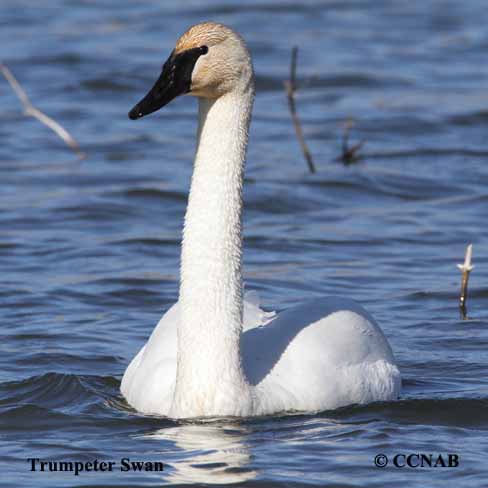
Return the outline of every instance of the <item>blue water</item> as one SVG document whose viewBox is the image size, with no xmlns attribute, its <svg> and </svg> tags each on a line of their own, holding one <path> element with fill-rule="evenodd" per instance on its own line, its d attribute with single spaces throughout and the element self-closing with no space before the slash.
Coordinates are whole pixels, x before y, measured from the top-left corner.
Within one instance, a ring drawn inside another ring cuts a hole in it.
<svg viewBox="0 0 488 488">
<path fill-rule="evenodd" d="M 15 74 L 35 105 L 70 129 L 88 156 L 81 161 L 46 127 L 26 116 L 7 82 L 0 78 L 0 484 L 5 487 L 144 486 L 232 483 L 252 487 L 285 487 L 488 486 L 488 310 L 488 87 L 486 4 L 482 0 L 446 1 L 265 2 L 128 0 L 2 0 L 0 7 L 0 58 Z M 196 123 L 196 102 L 188 97 L 177 100 L 155 116 L 132 123 L 126 113 L 151 86 L 178 36 L 191 24 L 208 19 L 224 22 L 243 34 L 255 59 L 257 90 L 245 185 L 245 280 L 248 288 L 258 290 L 267 309 L 281 310 L 314 295 L 337 294 L 356 298 L 378 319 L 394 350 L 404 379 L 401 400 L 310 415 L 222 421 L 201 425 L 139 415 L 126 404 L 119 392 L 120 377 L 165 310 L 177 299 L 180 237 L 191 171 Z M 163 473 L 84 472 L 80 474 L 30 471 L 29 457 L 52 461 L 137 460 L 165 462 Z M 297 107 L 318 172 L 309 175 L 294 134 L 283 89 L 293 45 L 299 45 Z M 395 468 L 391 458 L 398 453 L 459 454 L 458 468 Z M 474 269 L 469 283 L 468 320 L 461 320 L 458 309 L 460 274 L 456 268 L 469 242 L 474 244 Z M 365 139 L 359 162 L 345 166 L 338 159 L 344 122 L 352 118 L 351 144 Z M 391 460 L 386 468 L 375 468 L 374 457 L 383 452 Z"/>
</svg>

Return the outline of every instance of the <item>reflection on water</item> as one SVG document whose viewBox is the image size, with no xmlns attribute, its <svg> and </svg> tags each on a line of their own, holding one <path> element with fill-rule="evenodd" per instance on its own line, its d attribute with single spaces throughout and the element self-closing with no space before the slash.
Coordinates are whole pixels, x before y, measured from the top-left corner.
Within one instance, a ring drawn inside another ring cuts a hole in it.
<svg viewBox="0 0 488 488">
<path fill-rule="evenodd" d="M 246 445 L 245 440 L 249 430 L 238 424 L 224 424 L 220 423 L 183 423 L 177 426 L 158 430 L 153 433 L 144 435 L 145 439 L 169 441 L 178 448 L 184 451 L 178 460 L 166 464 L 168 469 L 164 476 L 170 481 L 176 483 L 198 483 L 221 484 L 236 483 L 254 479 L 259 472 L 248 467 L 251 457 L 249 449 Z"/>
</svg>

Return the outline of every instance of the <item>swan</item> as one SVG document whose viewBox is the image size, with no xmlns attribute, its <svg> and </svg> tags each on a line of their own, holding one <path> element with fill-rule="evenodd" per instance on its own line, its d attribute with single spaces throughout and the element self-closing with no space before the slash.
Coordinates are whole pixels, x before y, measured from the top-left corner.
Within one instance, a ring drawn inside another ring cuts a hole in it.
<svg viewBox="0 0 488 488">
<path fill-rule="evenodd" d="M 241 36 L 222 24 L 207 22 L 192 26 L 178 40 L 153 88 L 129 113 L 129 119 L 138 119 L 159 109 L 181 94 L 197 96 L 199 103 L 199 120 L 196 152 L 182 240 L 179 299 L 160 320 L 149 339 L 126 369 L 121 384 L 121 392 L 129 404 L 142 413 L 181 418 L 251 416 L 290 412 L 317 412 L 347 405 L 396 399 L 400 391 L 401 379 L 392 351 L 380 328 L 366 311 L 351 299 L 335 297 L 318 298 L 278 314 L 262 312 L 256 293 L 243 296 L 242 267 L 242 194 L 244 166 L 254 94 L 254 75 L 250 54 Z"/>
</svg>

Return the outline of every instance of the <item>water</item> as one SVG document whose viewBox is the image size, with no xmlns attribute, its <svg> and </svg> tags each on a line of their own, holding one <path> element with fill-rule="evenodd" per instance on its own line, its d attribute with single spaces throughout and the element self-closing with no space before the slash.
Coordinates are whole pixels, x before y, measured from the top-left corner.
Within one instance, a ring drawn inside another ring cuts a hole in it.
<svg viewBox="0 0 488 488">
<path fill-rule="evenodd" d="M 0 298 L 1 347 L 0 362 L 0 483 L 4 486 L 154 486 L 173 484 L 240 482 L 240 486 L 448 486 L 487 487 L 488 373 L 488 249 L 487 245 L 488 189 L 488 82 L 486 6 L 484 1 L 273 2 L 187 1 L 179 5 L 161 1 L 3 0 L 0 7 L 0 57 L 21 81 L 35 105 L 64 124 L 76 136 L 88 156 L 80 162 L 48 128 L 22 115 L 19 102 L 5 82 L 0 80 Z M 188 98 L 175 101 L 157 115 L 134 123 L 126 113 L 151 85 L 177 37 L 191 24 L 208 19 L 225 22 L 243 33 L 254 55 L 258 90 L 251 136 L 245 192 L 245 278 L 248 288 L 258 290 L 267 309 L 281 310 L 311 296 L 334 294 L 353 296 L 377 318 L 395 350 L 404 379 L 401 401 L 353 407 L 315 415 L 220 421 L 206 426 L 138 415 L 120 398 L 119 385 L 123 371 L 169 305 L 177 299 L 180 234 L 190 176 L 196 120 L 196 102 Z M 29 457 L 58 461 L 131 460 L 164 461 L 164 473 L 30 473 Z M 308 174 L 295 138 L 281 82 L 288 76 L 290 48 L 299 45 L 297 106 L 319 173 Z M 458 468 L 394 468 L 390 459 L 397 453 L 458 453 L 461 461 Z M 471 276 L 468 321 L 460 321 L 457 305 L 460 275 L 455 266 L 473 241 L 475 269 Z M 361 162 L 345 167 L 338 160 L 343 122 L 353 117 L 352 143 L 365 139 Z M 390 457 L 388 468 L 376 468 L 372 459 L 381 452 Z"/>
</svg>

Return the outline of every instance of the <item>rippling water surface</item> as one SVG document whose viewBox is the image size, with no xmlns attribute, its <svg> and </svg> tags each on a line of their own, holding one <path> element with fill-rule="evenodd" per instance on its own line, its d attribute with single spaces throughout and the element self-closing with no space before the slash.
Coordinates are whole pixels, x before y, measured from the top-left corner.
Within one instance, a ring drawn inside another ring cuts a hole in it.
<svg viewBox="0 0 488 488">
<path fill-rule="evenodd" d="M 80 162 L 48 128 L 22 115 L 20 105 L 5 81 L 0 79 L 0 333 L 0 482 L 4 486 L 154 486 L 168 484 L 240 482 L 242 486 L 451 486 L 476 487 L 487 486 L 488 414 L 488 143 L 488 37 L 485 1 L 266 2 L 127 0 L 2 0 L 0 7 L 0 58 L 19 78 L 35 105 L 65 125 L 79 141 L 88 157 Z M 177 298 L 180 233 L 190 179 L 196 121 L 196 102 L 190 98 L 177 100 L 156 116 L 133 123 L 126 113 L 151 85 L 175 40 L 189 25 L 208 18 L 226 23 L 243 33 L 254 56 L 258 90 L 252 127 L 245 192 L 245 279 L 248 288 L 258 290 L 266 308 L 280 310 L 311 296 L 336 293 L 359 300 L 380 322 L 396 353 L 405 383 L 400 401 L 353 407 L 317 415 L 274 417 L 199 425 L 142 416 L 130 409 L 118 392 L 122 373 L 164 312 Z M 26 458 L 57 460 L 163 460 L 164 473 L 31 473 Z M 308 174 L 295 138 L 281 82 L 287 77 L 291 45 L 299 45 L 297 106 L 319 172 Z M 459 453 L 459 468 L 375 468 L 373 460 L 376 453 Z M 474 243 L 475 268 L 470 280 L 469 320 L 460 321 L 457 305 L 460 275 L 456 268 L 469 241 Z M 346 166 L 337 161 L 343 122 L 353 118 L 352 142 L 366 140 L 359 163 Z"/>
</svg>

